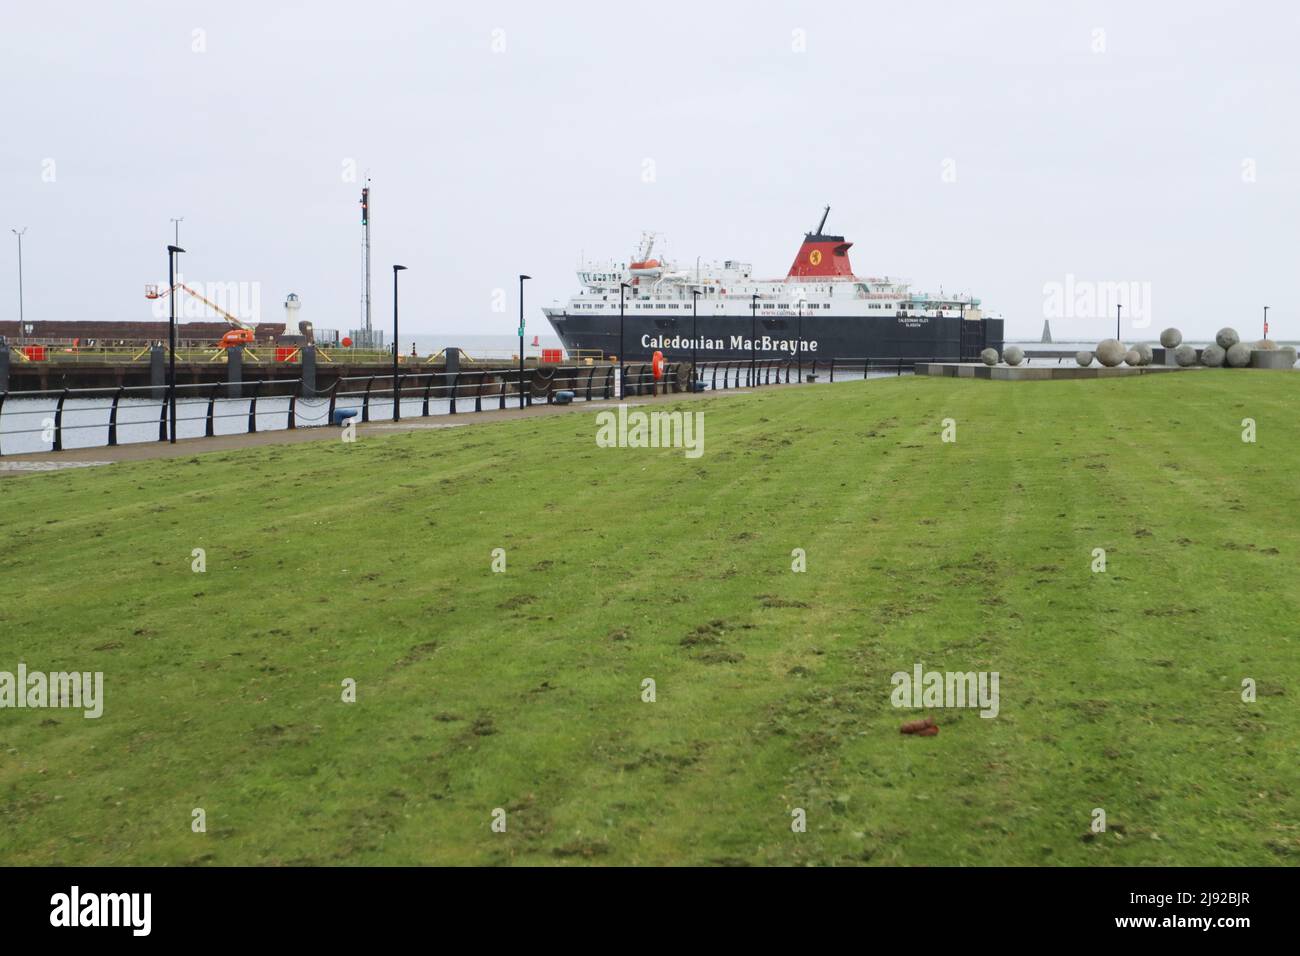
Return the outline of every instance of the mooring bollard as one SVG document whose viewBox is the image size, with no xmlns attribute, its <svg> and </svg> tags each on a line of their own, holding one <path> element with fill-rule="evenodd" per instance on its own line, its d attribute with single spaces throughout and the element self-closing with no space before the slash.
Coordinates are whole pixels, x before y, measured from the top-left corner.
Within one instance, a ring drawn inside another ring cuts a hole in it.
<svg viewBox="0 0 1300 956">
<path fill-rule="evenodd" d="M 226 348 L 227 366 L 227 380 L 228 386 L 227 397 L 234 399 L 242 398 L 242 386 L 243 346 L 231 346 Z"/>
<path fill-rule="evenodd" d="M 301 377 L 301 397 L 309 399 L 317 397 L 316 386 L 316 349 L 314 345 L 303 345 L 300 351 Z"/>
<path fill-rule="evenodd" d="M 159 344 L 150 345 L 150 374 L 151 396 L 153 401 L 165 401 L 166 394 L 165 349 Z"/>
</svg>

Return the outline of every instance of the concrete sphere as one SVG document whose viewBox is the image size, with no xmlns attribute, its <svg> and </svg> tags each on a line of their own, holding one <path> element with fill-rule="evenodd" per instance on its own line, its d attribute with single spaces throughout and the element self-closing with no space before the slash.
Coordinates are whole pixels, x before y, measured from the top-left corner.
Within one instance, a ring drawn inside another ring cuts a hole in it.
<svg viewBox="0 0 1300 956">
<path fill-rule="evenodd" d="M 1202 350 L 1201 357 L 1202 364 L 1208 367 L 1219 367 L 1223 365 L 1226 357 L 1226 350 L 1216 345 L 1208 345 Z"/>
<path fill-rule="evenodd" d="M 1004 349 L 1003 358 L 1006 363 L 1011 366 L 1016 366 L 1020 365 L 1024 358 L 1024 352 L 1019 346 L 1010 346 Z"/>
<path fill-rule="evenodd" d="M 1225 351 L 1235 344 L 1240 343 L 1240 337 L 1236 330 L 1230 327 L 1226 327 L 1219 330 L 1215 340 L 1217 345 Z"/>
<path fill-rule="evenodd" d="M 1262 339 L 1257 341 L 1256 341 L 1252 347 L 1258 350 L 1277 350 L 1279 347 L 1276 340 Z"/>
<path fill-rule="evenodd" d="M 1126 348 L 1119 340 L 1107 339 L 1099 343 L 1095 351 L 1097 360 L 1105 367 L 1117 367 L 1125 360 Z"/>
<path fill-rule="evenodd" d="M 1137 352 L 1139 356 L 1139 364 L 1144 366 L 1150 365 L 1154 358 L 1153 350 L 1151 345 L 1146 343 L 1141 343 L 1134 346 L 1133 351 Z"/>
<path fill-rule="evenodd" d="M 1077 351 L 1075 357 L 1077 364 L 1081 367 L 1088 367 L 1092 364 L 1094 357 L 1093 353 L 1090 351 Z"/>
<path fill-rule="evenodd" d="M 1131 349 L 1126 352 L 1124 360 L 1126 364 L 1132 367 L 1136 367 L 1142 364 L 1139 352 L 1135 349 Z"/>
<path fill-rule="evenodd" d="M 1226 360 L 1228 365 L 1235 368 L 1243 368 L 1249 366 L 1251 362 L 1251 347 L 1247 344 L 1238 342 L 1230 347 L 1226 353 Z"/>
<path fill-rule="evenodd" d="M 985 348 L 980 352 L 980 357 L 984 364 L 988 366 L 993 366 L 997 365 L 999 358 L 997 350 L 992 348 Z"/>
<path fill-rule="evenodd" d="M 1159 339 L 1162 347 L 1170 349 L 1178 347 L 1182 341 L 1182 334 L 1180 330 L 1170 327 L 1161 332 Z"/>
<path fill-rule="evenodd" d="M 1196 349 L 1190 345 L 1180 345 L 1174 351 L 1174 359 L 1178 366 L 1183 367 L 1189 367 L 1196 364 Z"/>
</svg>

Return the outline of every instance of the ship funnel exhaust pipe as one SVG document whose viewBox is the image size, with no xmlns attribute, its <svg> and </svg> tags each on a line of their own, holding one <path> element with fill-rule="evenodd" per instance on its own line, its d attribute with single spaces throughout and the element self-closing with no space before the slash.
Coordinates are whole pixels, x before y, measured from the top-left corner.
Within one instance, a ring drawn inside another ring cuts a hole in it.
<svg viewBox="0 0 1300 956">
<path fill-rule="evenodd" d="M 847 253 L 852 244 L 839 235 L 829 235 L 823 232 L 830 210 L 827 204 L 816 232 L 807 233 L 803 243 L 788 273 L 788 278 L 854 276 Z"/>
</svg>

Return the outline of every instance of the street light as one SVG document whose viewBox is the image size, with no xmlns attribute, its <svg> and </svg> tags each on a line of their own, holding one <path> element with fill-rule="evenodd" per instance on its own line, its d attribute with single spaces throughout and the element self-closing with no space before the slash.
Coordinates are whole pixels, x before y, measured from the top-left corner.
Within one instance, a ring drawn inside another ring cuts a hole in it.
<svg viewBox="0 0 1300 956">
<path fill-rule="evenodd" d="M 751 299 L 751 358 L 750 381 L 751 388 L 757 386 L 756 369 L 756 310 L 759 294 L 752 294 Z"/>
<path fill-rule="evenodd" d="M 619 350 L 618 358 L 620 369 L 620 398 L 626 397 L 626 366 L 624 350 L 624 290 L 632 288 L 629 284 L 621 282 L 620 287 L 619 313 L 620 321 Z"/>
<path fill-rule="evenodd" d="M 525 407 L 524 384 L 524 331 L 525 327 L 524 312 L 524 281 L 532 278 L 527 275 L 519 274 L 519 405 L 521 409 Z"/>
<path fill-rule="evenodd" d="M 1121 318 L 1122 304 L 1117 304 L 1117 314 L 1116 335 L 1115 337 L 1117 342 L 1122 342 L 1120 331 L 1121 323 Z"/>
<path fill-rule="evenodd" d="M 1268 330 L 1268 325 L 1267 314 L 1269 310 L 1270 306 L 1264 306 L 1263 309 L 1264 314 L 1263 329 L 1263 337 L 1267 340 Z"/>
<path fill-rule="evenodd" d="M 170 354 L 168 384 L 169 426 L 169 443 L 176 443 L 177 418 L 175 353 L 176 349 L 175 284 L 174 266 L 176 254 L 182 253 L 186 251 L 176 245 L 167 245 L 169 264 L 169 350 Z"/>
<path fill-rule="evenodd" d="M 19 319 L 19 339 L 20 343 L 24 341 L 25 335 L 23 304 L 23 284 L 22 261 L 22 237 L 29 227 L 23 227 L 21 231 L 17 229 L 10 229 L 17 236 L 18 250 L 18 270 L 19 304 L 20 308 Z"/>
<path fill-rule="evenodd" d="M 798 381 L 802 382 L 803 378 L 802 374 L 801 357 L 802 323 L 802 308 L 807 300 L 801 299 L 797 302 L 798 314 L 798 322 L 796 344 L 797 372 Z"/>
<path fill-rule="evenodd" d="M 697 288 L 692 290 L 692 307 L 693 311 L 692 320 L 692 344 L 691 389 L 695 390 L 694 384 L 698 378 L 696 369 L 697 335 L 697 317 L 698 297 L 703 293 Z"/>
<path fill-rule="evenodd" d="M 398 365 L 399 361 L 398 289 L 398 273 L 407 269 L 406 266 L 393 264 L 394 289 L 393 338 L 392 346 L 393 360 L 393 421 L 398 421 L 400 417 L 400 394 Z"/>
</svg>

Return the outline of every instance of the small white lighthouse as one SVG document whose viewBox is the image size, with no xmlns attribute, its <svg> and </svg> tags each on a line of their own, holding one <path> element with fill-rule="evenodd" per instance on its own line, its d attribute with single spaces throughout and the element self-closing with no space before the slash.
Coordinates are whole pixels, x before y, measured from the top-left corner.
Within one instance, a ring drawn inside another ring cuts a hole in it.
<svg viewBox="0 0 1300 956">
<path fill-rule="evenodd" d="M 285 329 L 279 340 L 282 344 L 303 344 L 307 341 L 301 330 L 299 315 L 301 303 L 297 294 L 289 293 L 284 301 L 285 311 Z"/>
</svg>

